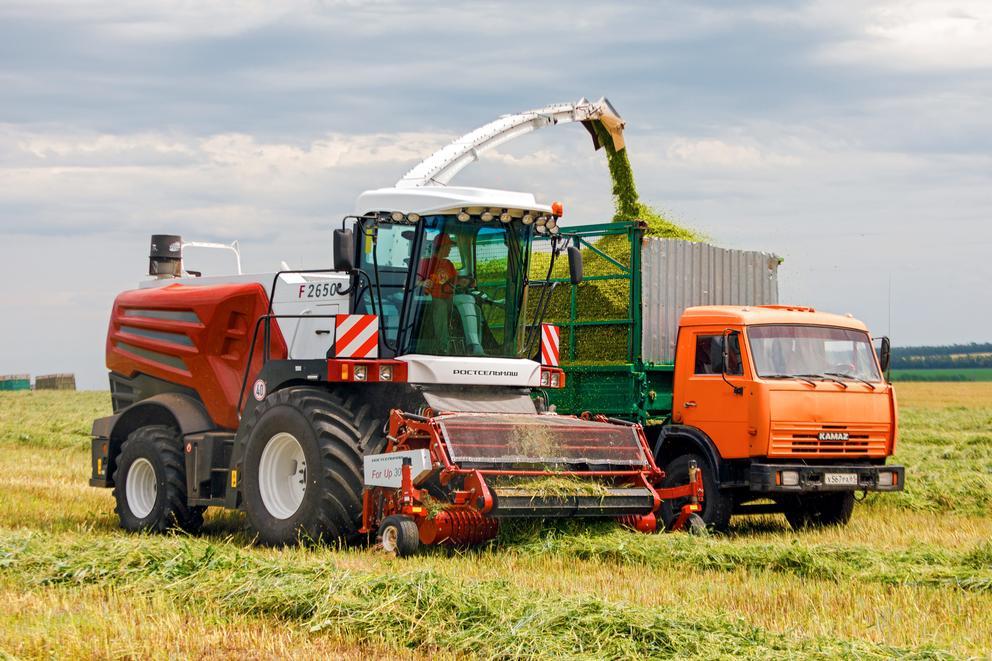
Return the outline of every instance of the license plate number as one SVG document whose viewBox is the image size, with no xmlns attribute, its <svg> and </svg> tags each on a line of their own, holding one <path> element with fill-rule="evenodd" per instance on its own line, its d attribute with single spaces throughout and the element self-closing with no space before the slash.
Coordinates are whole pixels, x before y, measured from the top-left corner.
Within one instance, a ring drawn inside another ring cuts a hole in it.
<svg viewBox="0 0 992 661">
<path fill-rule="evenodd" d="M 858 476 L 854 473 L 826 473 L 824 477 L 824 483 L 828 485 L 858 485 Z"/>
</svg>

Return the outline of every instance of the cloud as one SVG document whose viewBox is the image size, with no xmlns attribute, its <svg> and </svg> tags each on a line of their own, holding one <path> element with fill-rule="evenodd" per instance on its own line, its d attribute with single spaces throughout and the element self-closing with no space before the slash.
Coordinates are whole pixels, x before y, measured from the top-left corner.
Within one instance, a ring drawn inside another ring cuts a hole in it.
<svg viewBox="0 0 992 661">
<path fill-rule="evenodd" d="M 912 2 L 886 0 L 872 3 L 831 3 L 829 8 L 819 5 L 810 11 L 810 16 L 817 16 L 848 27 L 850 33 L 847 38 L 825 45 L 819 54 L 825 62 L 862 66 L 869 64 L 907 71 L 975 70 L 992 68 L 992 6 L 986 0 L 919 0 Z"/>
<path fill-rule="evenodd" d="M 695 166 L 711 166 L 737 168 L 753 168 L 767 165 L 778 166 L 796 165 L 800 160 L 794 156 L 771 153 L 764 151 L 754 144 L 734 144 L 711 138 L 695 139 L 680 137 L 673 140 L 667 151 L 668 158 Z"/>
</svg>

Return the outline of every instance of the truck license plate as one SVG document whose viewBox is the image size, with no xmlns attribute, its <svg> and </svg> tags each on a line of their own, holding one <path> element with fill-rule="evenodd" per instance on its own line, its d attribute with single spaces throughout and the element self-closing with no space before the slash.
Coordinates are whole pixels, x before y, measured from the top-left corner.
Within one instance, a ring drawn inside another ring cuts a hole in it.
<svg viewBox="0 0 992 661">
<path fill-rule="evenodd" d="M 858 483 L 858 476 L 854 473 L 826 473 L 825 476 L 824 483 L 828 485 L 852 485 L 856 486 Z"/>
</svg>

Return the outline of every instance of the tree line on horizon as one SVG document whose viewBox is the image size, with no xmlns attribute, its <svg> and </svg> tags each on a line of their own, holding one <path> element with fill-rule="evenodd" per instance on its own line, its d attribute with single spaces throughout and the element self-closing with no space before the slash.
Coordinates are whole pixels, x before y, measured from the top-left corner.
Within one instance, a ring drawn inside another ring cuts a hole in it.
<svg viewBox="0 0 992 661">
<path fill-rule="evenodd" d="M 966 344 L 959 344 L 924 346 L 893 347 L 891 355 L 891 367 L 895 369 L 945 369 L 968 368 L 992 368 L 992 343 L 981 343 L 974 342 Z"/>
</svg>

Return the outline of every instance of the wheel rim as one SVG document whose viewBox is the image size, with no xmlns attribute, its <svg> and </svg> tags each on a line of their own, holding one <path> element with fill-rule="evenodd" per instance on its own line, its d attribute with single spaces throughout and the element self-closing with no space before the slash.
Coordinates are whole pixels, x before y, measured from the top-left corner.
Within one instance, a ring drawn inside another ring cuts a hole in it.
<svg viewBox="0 0 992 661">
<path fill-rule="evenodd" d="M 150 514 L 154 506 L 157 495 L 157 481 L 154 468 L 147 458 L 138 458 L 131 465 L 128 471 L 125 488 L 128 507 L 137 518 L 142 519 Z"/>
<path fill-rule="evenodd" d="M 263 450 L 259 463 L 259 488 L 262 501 L 269 514 L 278 519 L 288 519 L 299 509 L 306 492 L 306 461 L 302 447 L 296 437 L 286 432 L 281 432 L 271 437 Z"/>
<path fill-rule="evenodd" d="M 390 525 L 383 530 L 382 537 L 382 546 L 384 551 L 391 553 L 395 553 L 398 547 L 398 529 L 394 526 Z"/>
</svg>

